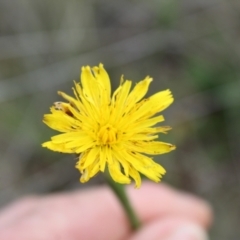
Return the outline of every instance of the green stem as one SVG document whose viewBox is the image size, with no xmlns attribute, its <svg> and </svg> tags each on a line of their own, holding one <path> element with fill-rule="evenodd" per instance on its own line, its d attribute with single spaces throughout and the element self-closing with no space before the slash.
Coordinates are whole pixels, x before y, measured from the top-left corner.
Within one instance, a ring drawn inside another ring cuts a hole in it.
<svg viewBox="0 0 240 240">
<path fill-rule="evenodd" d="M 124 186 L 113 181 L 111 177 L 108 175 L 106 178 L 109 185 L 116 195 L 121 203 L 127 215 L 131 225 L 132 229 L 135 230 L 139 229 L 141 224 L 140 223 L 139 219 L 135 213 L 128 199 Z"/>
</svg>

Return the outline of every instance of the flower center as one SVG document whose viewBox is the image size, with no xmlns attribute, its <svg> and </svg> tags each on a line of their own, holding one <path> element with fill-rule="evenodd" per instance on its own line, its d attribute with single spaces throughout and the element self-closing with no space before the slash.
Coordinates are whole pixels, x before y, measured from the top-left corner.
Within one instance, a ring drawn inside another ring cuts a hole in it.
<svg viewBox="0 0 240 240">
<path fill-rule="evenodd" d="M 115 142 L 116 142 L 117 138 L 117 129 L 112 126 L 113 125 L 108 124 L 100 128 L 100 129 L 98 133 L 98 138 L 100 143 L 105 145 L 106 144 L 111 144 Z"/>
</svg>

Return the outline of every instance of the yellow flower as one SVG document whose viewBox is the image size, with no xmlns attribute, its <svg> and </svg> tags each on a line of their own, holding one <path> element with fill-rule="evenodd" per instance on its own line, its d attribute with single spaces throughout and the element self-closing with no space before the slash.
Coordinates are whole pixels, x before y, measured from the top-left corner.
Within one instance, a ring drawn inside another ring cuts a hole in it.
<svg viewBox="0 0 240 240">
<path fill-rule="evenodd" d="M 161 91 L 148 98 L 143 98 L 147 92 L 152 78 L 148 77 L 136 84 L 131 91 L 132 81 L 121 78 L 120 85 L 111 96 L 111 85 L 109 77 L 102 64 L 92 68 L 88 66 L 82 67 L 81 82 L 79 83 L 74 82 L 75 86 L 73 90 L 75 98 L 68 95 L 62 92 L 57 93 L 69 103 L 57 102 L 50 108 L 51 114 L 44 115 L 43 122 L 51 128 L 63 133 L 52 137 L 50 141 L 43 143 L 42 146 L 58 152 L 79 154 L 79 160 L 75 166 L 82 174 L 80 181 L 86 182 L 100 171 L 104 173 L 106 166 L 114 181 L 124 184 L 129 184 L 133 178 L 138 189 L 141 184 L 140 172 L 157 183 L 166 171 L 162 166 L 156 163 L 148 156 L 143 154 L 151 155 L 162 154 L 175 149 L 174 145 L 158 141 L 158 133 L 165 133 L 172 128 L 166 126 L 156 127 L 157 123 L 164 121 L 163 115 L 155 116 L 155 114 L 162 111 L 172 103 L 173 99 L 170 90 Z"/>
</svg>

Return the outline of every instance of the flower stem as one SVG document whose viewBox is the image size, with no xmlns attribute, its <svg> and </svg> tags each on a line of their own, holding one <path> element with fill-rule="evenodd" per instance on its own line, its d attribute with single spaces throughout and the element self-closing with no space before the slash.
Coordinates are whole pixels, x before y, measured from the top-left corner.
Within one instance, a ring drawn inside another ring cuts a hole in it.
<svg viewBox="0 0 240 240">
<path fill-rule="evenodd" d="M 106 177 L 108 184 L 114 192 L 121 203 L 127 215 L 131 225 L 132 229 L 135 230 L 139 229 L 141 224 L 140 223 L 139 219 L 136 214 L 132 207 L 126 194 L 126 192 L 124 186 L 113 181 L 111 177 L 110 176 L 106 176 Z"/>
</svg>

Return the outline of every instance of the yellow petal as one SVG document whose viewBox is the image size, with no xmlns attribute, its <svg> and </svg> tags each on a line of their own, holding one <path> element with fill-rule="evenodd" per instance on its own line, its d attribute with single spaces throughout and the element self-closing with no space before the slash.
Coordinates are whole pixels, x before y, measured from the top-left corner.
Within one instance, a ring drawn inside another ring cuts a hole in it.
<svg viewBox="0 0 240 240">
<path fill-rule="evenodd" d="M 108 103 L 110 103 L 111 95 L 111 85 L 110 80 L 108 74 L 104 68 L 103 64 L 99 64 L 99 67 L 95 67 L 93 68 L 94 74 L 101 87 L 102 92 L 101 96 L 105 98 L 106 95 L 107 104 Z"/>
<path fill-rule="evenodd" d="M 164 168 L 160 165 L 156 163 L 150 158 L 141 154 L 134 152 L 134 153 L 131 151 L 122 151 L 118 153 L 122 156 L 122 158 L 128 161 L 131 165 L 136 170 L 140 172 L 152 180 L 156 182 L 159 182 L 162 175 L 166 172 Z"/>
<path fill-rule="evenodd" d="M 80 179 L 81 182 L 84 183 L 88 181 L 89 181 L 90 178 L 89 171 L 90 170 L 86 169 L 82 172 L 82 175 Z"/>
<path fill-rule="evenodd" d="M 120 163 L 124 170 L 124 172 L 127 177 L 129 176 L 129 172 L 130 164 L 124 159 L 123 159 L 119 153 L 119 148 L 117 146 L 113 146 L 112 153 L 113 153 L 113 157 Z"/>
<path fill-rule="evenodd" d="M 141 184 L 141 177 L 138 171 L 132 167 L 130 167 L 129 171 L 129 175 L 133 178 L 135 182 L 135 186 L 136 188 L 140 188 Z"/>
<path fill-rule="evenodd" d="M 58 144 L 51 142 L 53 141 L 47 141 L 49 142 L 44 142 L 42 145 L 42 146 L 47 148 L 53 151 L 55 151 L 65 153 L 74 153 L 74 151 L 72 149 L 66 148 L 65 144 Z"/>
<path fill-rule="evenodd" d="M 106 146 L 105 148 L 104 145 L 101 149 L 100 154 L 100 171 L 104 172 L 107 160 Z"/>
<path fill-rule="evenodd" d="M 65 92 L 58 91 L 58 94 L 65 99 L 72 105 L 80 110 L 81 110 L 81 106 L 80 102 L 76 100 L 76 99 L 64 93 Z"/>
<path fill-rule="evenodd" d="M 89 138 L 89 137 L 86 133 L 82 131 L 77 131 L 79 132 L 70 132 L 61 134 L 54 136 L 51 138 L 52 142 L 57 144 L 60 143 L 65 143 L 73 141 L 79 141 L 77 142 L 81 141 L 81 139 L 85 140 L 85 138 Z"/>
<path fill-rule="evenodd" d="M 116 97 L 116 108 L 121 108 L 125 106 L 126 100 L 128 95 L 130 91 L 132 82 L 128 80 L 126 80 L 122 85 L 122 87 L 118 93 Z"/>
<path fill-rule="evenodd" d="M 176 149 L 176 147 L 174 145 L 163 142 L 153 141 L 148 142 L 144 141 L 139 141 L 135 142 L 128 142 L 126 145 L 126 147 L 130 150 L 138 152 L 147 153 L 145 154 L 155 155 L 167 153 L 171 151 Z"/>
<path fill-rule="evenodd" d="M 152 78 L 151 78 L 147 76 L 143 81 L 141 81 L 138 83 L 136 85 L 129 95 L 127 101 L 126 106 L 127 104 L 127 106 L 124 112 L 126 113 L 140 100 L 145 96 L 148 90 L 149 86 L 149 85 L 152 81 Z"/>
<path fill-rule="evenodd" d="M 91 149 L 90 149 L 86 156 L 84 160 L 86 161 L 82 162 L 82 167 L 80 168 L 84 169 L 88 167 L 93 164 L 97 159 L 99 163 L 99 155 L 100 149 L 99 147 L 95 147 Z"/>
<path fill-rule="evenodd" d="M 129 141 L 148 141 L 153 140 L 158 138 L 158 135 L 154 135 L 140 134 L 133 134 L 132 132 L 128 132 L 130 133 L 127 133 L 125 138 L 128 138 Z"/>
<path fill-rule="evenodd" d="M 89 166 L 85 169 L 82 170 L 79 163 L 77 163 L 79 164 L 75 167 L 79 169 L 82 174 L 81 179 L 80 177 L 80 181 L 84 183 L 85 182 L 86 182 L 91 178 L 95 176 L 99 171 L 99 162 L 96 160 L 93 164 Z M 78 160 L 80 161 L 83 159 Z"/>
<path fill-rule="evenodd" d="M 148 118 L 162 111 L 168 107 L 174 100 L 173 98 L 170 90 L 166 90 L 157 93 L 148 98 L 146 102 L 145 100 L 142 105 L 137 111 L 142 113 L 142 117 L 146 118 L 147 116 Z"/>
<path fill-rule="evenodd" d="M 132 132 L 140 132 L 145 129 L 145 128 L 150 127 L 157 124 L 158 123 L 162 122 L 163 120 L 164 122 L 164 117 L 162 115 L 152 118 L 140 121 L 135 121 L 134 123 L 130 123 L 132 122 L 130 118 L 129 123 L 127 129 L 126 127 L 127 131 Z M 126 126 L 122 126 L 123 129 Z"/>
<path fill-rule="evenodd" d="M 89 66 L 85 67 L 82 67 L 81 80 L 81 81 L 83 88 L 83 93 L 87 100 L 92 103 L 95 107 L 99 106 L 100 95 L 98 83 L 93 75 Z"/>
<path fill-rule="evenodd" d="M 111 113 L 110 119 L 110 123 L 115 123 L 119 121 L 119 119 L 123 114 L 126 104 L 127 97 L 130 91 L 132 82 L 127 80 L 120 86 L 122 87 L 116 90 L 117 91 L 116 98 L 114 102 L 114 107 L 112 112 Z M 113 102 L 112 103 L 113 105 Z"/>
<path fill-rule="evenodd" d="M 150 103 L 151 101 L 153 106 L 154 104 L 154 110 L 158 112 L 162 111 L 168 107 L 173 101 L 174 100 L 170 90 L 168 89 L 169 90 L 162 91 L 158 93 L 157 93 L 150 97 Z"/>
<path fill-rule="evenodd" d="M 75 153 L 81 153 L 93 147 L 96 144 L 90 139 L 92 138 L 85 138 L 85 141 L 82 141 L 80 144 L 79 141 L 74 141 L 67 143 L 66 142 L 66 147 L 71 147 L 75 149 Z"/>
<path fill-rule="evenodd" d="M 161 133 L 167 134 L 169 130 L 173 129 L 169 126 L 161 126 L 159 127 L 146 128 L 141 132 L 145 134 Z"/>
<path fill-rule="evenodd" d="M 45 114 L 43 120 L 43 122 L 51 128 L 58 131 L 62 132 L 66 132 L 75 131 L 80 128 L 81 124 L 79 121 L 73 118 L 65 113 L 61 111 L 51 109 L 53 113 L 51 114 Z"/>
<path fill-rule="evenodd" d="M 99 165 L 97 160 L 91 167 L 90 165 L 89 172 L 90 178 L 94 177 L 99 171 L 100 170 Z"/>
<path fill-rule="evenodd" d="M 115 181 L 122 184 L 128 184 L 132 181 L 121 172 L 120 164 L 116 161 L 112 161 L 114 162 L 112 164 L 108 164 L 108 166 L 109 172 L 114 181 Z"/>
<path fill-rule="evenodd" d="M 140 172 L 152 180 L 156 182 L 159 182 L 162 175 L 166 173 L 165 169 L 160 165 L 156 163 L 150 158 L 142 154 L 129 152 L 129 154 L 131 157 L 136 159 L 136 160 L 132 162 L 133 167 Z"/>
</svg>

